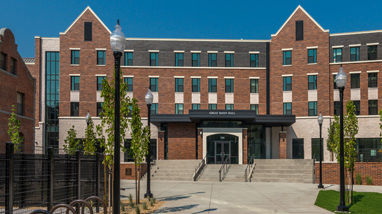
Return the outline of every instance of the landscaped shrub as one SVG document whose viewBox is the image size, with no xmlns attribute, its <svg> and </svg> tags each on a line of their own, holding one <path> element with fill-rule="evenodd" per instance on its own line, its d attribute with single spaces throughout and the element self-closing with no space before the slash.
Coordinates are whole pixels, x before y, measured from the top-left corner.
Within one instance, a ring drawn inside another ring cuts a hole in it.
<svg viewBox="0 0 382 214">
<path fill-rule="evenodd" d="M 133 203 L 133 199 L 132 194 L 129 194 L 128 198 L 130 203 Z"/>
<path fill-rule="evenodd" d="M 150 206 L 153 206 L 154 205 L 153 200 L 150 200 Z"/>
<path fill-rule="evenodd" d="M 366 179 L 367 185 L 372 185 L 372 177 L 370 176 L 366 176 Z"/>
<path fill-rule="evenodd" d="M 362 177 L 360 173 L 357 173 L 356 176 L 356 184 L 361 185 L 362 183 Z"/>
<path fill-rule="evenodd" d="M 120 200 L 121 211 L 125 211 L 125 204 L 121 201 Z"/>
<path fill-rule="evenodd" d="M 135 209 L 136 214 L 140 214 L 140 211 L 139 206 L 136 206 Z"/>
<path fill-rule="evenodd" d="M 147 203 L 145 202 L 142 203 L 142 208 L 145 210 L 147 210 Z"/>
<path fill-rule="evenodd" d="M 155 204 L 156 200 L 155 198 L 152 198 L 153 204 Z"/>
</svg>

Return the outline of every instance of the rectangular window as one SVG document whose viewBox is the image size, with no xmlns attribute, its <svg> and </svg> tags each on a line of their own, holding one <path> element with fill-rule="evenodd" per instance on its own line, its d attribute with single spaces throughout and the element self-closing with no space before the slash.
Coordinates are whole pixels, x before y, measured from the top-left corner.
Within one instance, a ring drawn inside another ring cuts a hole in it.
<svg viewBox="0 0 382 214">
<path fill-rule="evenodd" d="M 11 57 L 11 59 L 10 63 L 11 61 L 10 66 L 11 66 L 10 71 L 12 74 L 16 75 L 16 60 L 15 59 Z"/>
<path fill-rule="evenodd" d="M 102 82 L 105 78 L 105 76 L 101 76 L 97 77 L 97 91 L 99 91 L 103 90 Z"/>
<path fill-rule="evenodd" d="M 176 109 L 175 114 L 183 114 L 183 104 L 175 104 L 175 111 Z"/>
<path fill-rule="evenodd" d="M 209 110 L 217 110 L 217 104 L 209 104 Z"/>
<path fill-rule="evenodd" d="M 150 66 L 158 66 L 158 53 L 150 53 Z"/>
<path fill-rule="evenodd" d="M 210 53 L 209 55 L 208 53 L 209 59 L 209 67 L 217 67 L 217 54 L 215 53 Z"/>
<path fill-rule="evenodd" d="M 360 101 L 353 101 L 353 103 L 355 107 L 354 113 L 357 115 L 360 115 Z"/>
<path fill-rule="evenodd" d="M 342 62 L 342 48 L 334 48 L 333 51 L 333 61 L 334 63 L 338 62 Z"/>
<path fill-rule="evenodd" d="M 283 103 L 283 114 L 286 115 L 292 115 L 292 103 Z"/>
<path fill-rule="evenodd" d="M 316 53 L 317 50 L 315 49 L 308 49 L 308 63 L 315 63 L 317 62 L 316 59 L 317 58 Z"/>
<path fill-rule="evenodd" d="M 131 148 L 131 139 L 125 139 L 124 146 L 126 148 L 127 152 L 124 153 L 124 162 L 134 162 L 133 155 L 133 150 Z"/>
<path fill-rule="evenodd" d="M 292 155 L 293 159 L 304 159 L 304 139 L 298 138 L 294 139 L 292 139 Z"/>
<path fill-rule="evenodd" d="M 192 109 L 195 110 L 199 110 L 200 108 L 200 104 L 192 104 Z"/>
<path fill-rule="evenodd" d="M 340 102 L 338 101 L 334 101 L 334 115 L 340 116 Z"/>
<path fill-rule="evenodd" d="M 303 28 L 303 22 L 301 19 L 300 21 L 296 21 L 296 41 L 299 41 L 303 40 L 304 31 Z"/>
<path fill-rule="evenodd" d="M 192 56 L 192 67 L 200 67 L 200 54 L 198 53 L 193 53 Z"/>
<path fill-rule="evenodd" d="M 250 93 L 258 93 L 258 79 L 251 79 L 250 82 Z"/>
<path fill-rule="evenodd" d="M 283 77 L 283 91 L 292 91 L 292 83 L 291 81 L 292 77 Z"/>
<path fill-rule="evenodd" d="M 76 64 L 77 66 L 80 62 L 80 51 L 78 50 L 72 50 L 71 53 L 71 64 Z"/>
<path fill-rule="evenodd" d="M 225 54 L 225 67 L 233 67 L 233 54 Z"/>
<path fill-rule="evenodd" d="M 359 47 L 351 47 L 350 50 L 350 61 L 359 61 Z"/>
<path fill-rule="evenodd" d="M 84 25 L 84 41 L 92 41 L 92 22 L 85 22 Z"/>
<path fill-rule="evenodd" d="M 283 51 L 283 65 L 291 65 L 292 60 L 291 55 L 291 51 Z"/>
<path fill-rule="evenodd" d="M 183 66 L 183 60 L 184 62 L 183 57 L 183 53 L 176 53 L 175 56 L 175 66 Z"/>
<path fill-rule="evenodd" d="M 333 75 L 333 80 L 334 86 L 333 87 L 334 89 L 338 89 L 336 82 L 336 75 Z"/>
<path fill-rule="evenodd" d="M 71 102 L 71 114 L 69 115 L 74 116 L 79 116 L 79 102 Z"/>
<path fill-rule="evenodd" d="M 308 78 L 308 90 L 316 90 L 317 88 L 317 76 L 315 75 L 309 75 Z"/>
<path fill-rule="evenodd" d="M 378 100 L 370 100 L 368 101 L 369 109 L 369 115 L 377 115 L 378 113 Z"/>
<path fill-rule="evenodd" d="M 217 79 L 208 79 L 209 81 L 209 92 L 217 92 Z"/>
<path fill-rule="evenodd" d="M 151 106 L 151 114 L 158 114 L 158 104 L 157 103 L 153 103 Z"/>
<path fill-rule="evenodd" d="M 133 92 L 133 78 L 125 78 L 124 80 L 127 85 L 127 91 L 129 92 Z"/>
<path fill-rule="evenodd" d="M 351 88 L 360 88 L 360 74 L 351 74 Z"/>
<path fill-rule="evenodd" d="M 368 60 L 377 60 L 377 46 L 375 45 L 371 46 L 368 46 Z"/>
<path fill-rule="evenodd" d="M 104 102 L 97 102 L 97 117 L 99 117 L 102 111 L 103 103 Z"/>
<path fill-rule="evenodd" d="M 258 54 L 250 54 L 250 67 L 256 67 L 260 66 L 258 64 Z"/>
<path fill-rule="evenodd" d="M 200 79 L 198 78 L 193 78 L 192 81 L 192 92 L 200 92 Z"/>
<path fill-rule="evenodd" d="M 251 104 L 250 106 L 250 110 L 255 111 L 256 116 L 257 115 L 259 111 L 258 104 Z"/>
<path fill-rule="evenodd" d="M 158 92 L 158 78 L 150 78 L 150 90 L 153 92 Z"/>
<path fill-rule="evenodd" d="M 6 70 L 6 63 L 7 55 L 6 54 L 1 52 L 1 59 L 0 63 L 1 65 L 0 66 L 2 67 L 0 67 L 2 70 Z"/>
<path fill-rule="evenodd" d="M 18 92 L 17 95 L 17 114 L 20 115 L 24 115 L 23 112 L 24 109 L 23 106 L 24 95 L 23 94 Z"/>
<path fill-rule="evenodd" d="M 79 89 L 79 85 L 80 77 L 78 76 L 71 76 L 71 91 L 78 91 Z"/>
<path fill-rule="evenodd" d="M 308 102 L 308 116 L 317 116 L 317 102 Z"/>
<path fill-rule="evenodd" d="M 175 92 L 183 92 L 183 78 L 176 78 L 175 81 Z"/>
<path fill-rule="evenodd" d="M 97 51 L 97 65 L 105 65 L 105 51 Z"/>
<path fill-rule="evenodd" d="M 225 110 L 234 110 L 234 105 L 232 104 L 226 104 L 225 106 Z"/>
<path fill-rule="evenodd" d="M 124 57 L 124 65 L 127 66 L 133 66 L 133 52 L 125 52 Z"/>
<path fill-rule="evenodd" d="M 228 93 L 233 93 L 234 91 L 234 79 L 225 79 L 225 92 Z"/>
<path fill-rule="evenodd" d="M 378 73 L 368 73 L 368 86 L 369 88 L 378 87 L 377 82 L 378 84 L 377 77 Z"/>
<path fill-rule="evenodd" d="M 322 141 L 320 145 L 320 138 L 312 138 L 311 141 L 312 145 L 311 143 L 311 151 L 312 157 L 311 158 L 316 160 L 314 161 L 320 161 L 321 157 L 320 156 L 320 146 L 321 148 L 322 153 L 324 152 L 323 147 L 323 143 Z"/>
</svg>

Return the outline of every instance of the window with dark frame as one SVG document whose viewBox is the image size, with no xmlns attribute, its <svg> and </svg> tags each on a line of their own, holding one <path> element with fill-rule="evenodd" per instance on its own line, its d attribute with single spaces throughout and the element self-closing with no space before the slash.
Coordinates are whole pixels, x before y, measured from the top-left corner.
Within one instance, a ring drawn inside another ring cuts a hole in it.
<svg viewBox="0 0 382 214">
<path fill-rule="evenodd" d="M 78 50 L 72 50 L 71 53 L 71 64 L 75 65 L 79 65 L 80 61 L 80 51 Z"/>
<path fill-rule="evenodd" d="M 150 110 L 151 108 L 151 114 L 158 114 L 158 103 L 154 103 L 152 104 Z"/>
<path fill-rule="evenodd" d="M 283 114 L 286 115 L 292 115 L 292 103 L 283 103 Z"/>
<path fill-rule="evenodd" d="M 217 110 L 217 104 L 209 104 L 209 110 Z"/>
<path fill-rule="evenodd" d="M 317 61 L 317 50 L 315 49 L 308 49 L 308 63 L 316 63 Z"/>
<path fill-rule="evenodd" d="M 283 65 L 291 65 L 292 60 L 291 55 L 291 51 L 283 51 Z"/>
<path fill-rule="evenodd" d="M 24 94 L 17 92 L 17 115 L 24 115 Z"/>
<path fill-rule="evenodd" d="M 258 64 L 258 54 L 250 54 L 250 67 L 256 67 L 260 66 Z"/>
<path fill-rule="evenodd" d="M 308 116 L 317 116 L 317 102 L 308 102 Z"/>
<path fill-rule="evenodd" d="M 314 159 L 316 160 L 314 161 L 320 161 L 321 157 L 320 156 L 320 146 L 323 153 L 324 152 L 323 147 L 323 143 L 324 142 L 320 143 L 320 138 L 312 138 L 311 141 L 311 150 L 312 154 L 311 158 Z"/>
<path fill-rule="evenodd" d="M 353 103 L 355 107 L 354 112 L 356 115 L 360 115 L 360 101 L 353 101 Z"/>
<path fill-rule="evenodd" d="M 333 89 L 338 89 L 336 82 L 336 75 L 333 75 L 333 85 L 334 83 Z"/>
<path fill-rule="evenodd" d="M 103 76 L 98 76 L 97 79 L 97 91 L 99 91 L 103 90 L 102 81 L 107 77 Z"/>
<path fill-rule="evenodd" d="M 304 139 L 302 138 L 294 138 L 296 139 L 292 139 L 292 158 L 295 159 L 304 159 Z"/>
<path fill-rule="evenodd" d="M 304 39 L 304 35 L 303 22 L 302 20 L 298 20 L 300 21 L 296 21 L 296 41 L 300 41 Z"/>
<path fill-rule="evenodd" d="M 208 79 L 209 81 L 209 90 L 210 94 L 212 92 L 217 92 L 217 79 Z"/>
<path fill-rule="evenodd" d="M 176 78 L 175 81 L 175 92 L 183 92 L 183 78 Z"/>
<path fill-rule="evenodd" d="M 369 100 L 368 103 L 369 113 L 368 111 L 369 115 L 378 115 L 378 100 Z"/>
<path fill-rule="evenodd" d="M 225 67 L 233 67 L 233 58 L 234 54 L 225 54 Z"/>
<path fill-rule="evenodd" d="M 350 61 L 359 61 L 359 47 L 351 47 L 350 50 Z"/>
<path fill-rule="evenodd" d="M 192 92 L 200 92 L 200 79 L 198 78 L 193 78 L 192 81 Z"/>
<path fill-rule="evenodd" d="M 360 88 L 360 74 L 351 74 L 351 86 L 352 90 L 354 88 Z"/>
<path fill-rule="evenodd" d="M 200 67 L 200 53 L 192 53 L 192 67 Z"/>
<path fill-rule="evenodd" d="M 338 101 L 334 101 L 334 115 L 340 116 L 340 102 Z"/>
<path fill-rule="evenodd" d="M 103 110 L 102 111 L 103 103 L 104 102 L 97 102 L 97 117 L 99 117 L 101 113 Z"/>
<path fill-rule="evenodd" d="M 377 45 L 371 45 L 369 46 L 368 47 L 368 60 L 377 60 Z"/>
<path fill-rule="evenodd" d="M 308 78 L 308 90 L 317 90 L 317 75 L 309 75 Z"/>
<path fill-rule="evenodd" d="M 259 111 L 258 104 L 250 104 L 250 110 L 255 111 L 255 113 L 257 116 Z"/>
<path fill-rule="evenodd" d="M 71 114 L 69 115 L 74 116 L 79 116 L 79 102 L 71 102 Z"/>
<path fill-rule="evenodd" d="M 14 74 L 15 76 L 16 74 L 16 59 L 15 59 L 11 57 L 10 64 L 11 69 L 10 67 L 10 73 Z"/>
<path fill-rule="evenodd" d="M 97 65 L 105 65 L 105 51 L 97 51 Z"/>
<path fill-rule="evenodd" d="M 371 88 L 378 87 L 378 81 L 377 76 L 378 78 L 378 73 L 368 73 L 368 87 Z"/>
<path fill-rule="evenodd" d="M 84 41 L 92 41 L 92 22 L 85 22 L 84 25 Z"/>
<path fill-rule="evenodd" d="M 124 153 L 124 162 L 134 162 L 133 155 L 133 150 L 131 148 L 131 141 L 133 140 L 129 139 L 125 139 L 124 146 L 127 151 L 127 152 Z"/>
<path fill-rule="evenodd" d="M 175 104 L 175 111 L 176 109 L 175 114 L 183 114 L 184 113 L 183 110 L 183 104 Z"/>
<path fill-rule="evenodd" d="M 200 108 L 200 104 L 192 104 L 192 110 L 199 110 Z"/>
<path fill-rule="evenodd" d="M 215 53 L 210 53 L 208 54 L 209 62 L 209 67 L 217 67 L 217 54 Z"/>
<path fill-rule="evenodd" d="M 2 67 L 0 67 L 1 69 L 6 71 L 6 69 L 7 55 L 5 53 L 1 52 L 0 66 Z"/>
<path fill-rule="evenodd" d="M 250 93 L 258 93 L 258 79 L 250 79 Z"/>
<path fill-rule="evenodd" d="M 125 52 L 124 55 L 124 65 L 127 66 L 133 66 L 133 52 Z"/>
<path fill-rule="evenodd" d="M 234 105 L 232 104 L 226 104 L 225 106 L 225 110 L 234 110 Z"/>
<path fill-rule="evenodd" d="M 334 48 L 333 51 L 333 62 L 335 63 L 342 62 L 342 48 Z"/>
<path fill-rule="evenodd" d="M 79 90 L 79 86 L 80 76 L 71 76 L 71 91 L 77 91 Z"/>
<path fill-rule="evenodd" d="M 129 92 L 133 92 L 133 78 L 125 78 L 124 80 L 127 85 L 127 91 Z"/>
<path fill-rule="evenodd" d="M 184 58 L 183 60 L 184 54 L 182 53 L 175 53 L 175 66 L 183 66 L 184 62 L 183 64 Z"/>
<path fill-rule="evenodd" d="M 292 83 L 291 81 L 292 77 L 283 77 L 283 91 L 292 91 Z"/>
<path fill-rule="evenodd" d="M 234 79 L 225 79 L 225 93 L 233 93 L 234 91 Z"/>
<path fill-rule="evenodd" d="M 153 92 L 158 92 L 158 78 L 150 78 L 150 90 Z"/>
<path fill-rule="evenodd" d="M 157 52 L 155 53 L 150 53 L 150 66 L 158 66 L 158 54 Z"/>
</svg>

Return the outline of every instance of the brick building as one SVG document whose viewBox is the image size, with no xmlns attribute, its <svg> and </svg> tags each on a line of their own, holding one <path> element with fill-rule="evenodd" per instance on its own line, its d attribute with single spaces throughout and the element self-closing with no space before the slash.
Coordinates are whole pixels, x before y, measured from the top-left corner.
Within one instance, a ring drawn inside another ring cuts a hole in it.
<svg viewBox="0 0 382 214">
<path fill-rule="evenodd" d="M 348 84 L 345 90 L 344 101 L 355 100 L 359 122 L 358 147 L 360 161 L 370 161 L 380 156 L 379 119 L 375 112 L 382 107 L 378 90 L 379 71 L 382 64 L 382 51 L 379 47 L 382 31 L 374 31 L 332 34 L 323 28 L 299 5 L 278 31 L 268 40 L 239 40 L 127 38 L 122 60 L 122 75 L 129 86 L 128 95 L 138 99 L 144 125 L 147 124 L 147 108 L 144 97 L 149 86 L 154 93 L 154 101 L 151 110 L 151 124 L 153 155 L 158 159 L 200 159 L 207 157 L 208 163 L 221 163 L 223 157 L 231 155 L 230 163 L 245 164 L 250 157 L 266 159 L 319 159 L 319 126 L 316 119 L 320 111 L 324 117 L 323 136 L 326 143 L 328 124 L 338 112 L 339 97 L 333 79 L 341 64 L 348 75 Z M 98 115 L 103 101 L 100 96 L 101 82 L 105 76 L 112 77 L 114 60 L 109 40 L 111 32 L 88 6 L 64 33 L 55 38 L 35 37 L 35 63 L 28 66 L 37 80 L 36 113 L 36 141 L 44 145 L 62 146 L 69 128 L 75 124 L 79 138 L 83 137 L 86 126 L 85 117 L 88 110 L 96 124 L 100 123 Z M 324 144 L 324 161 L 332 161 L 332 157 Z M 131 161 L 127 155 L 122 155 L 121 162 Z M 130 145 L 128 139 L 124 145 Z"/>
</svg>

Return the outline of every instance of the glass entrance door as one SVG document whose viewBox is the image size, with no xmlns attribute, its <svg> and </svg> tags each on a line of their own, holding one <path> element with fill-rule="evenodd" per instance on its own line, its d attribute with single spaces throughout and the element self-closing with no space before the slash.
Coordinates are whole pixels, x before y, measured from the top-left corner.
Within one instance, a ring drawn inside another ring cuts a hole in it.
<svg viewBox="0 0 382 214">
<path fill-rule="evenodd" d="M 222 164 L 225 159 L 226 158 L 230 155 L 231 151 L 230 150 L 230 141 L 215 141 L 215 149 L 216 147 L 215 154 L 215 163 L 218 164 Z M 230 160 L 229 161 L 230 163 Z"/>
</svg>

